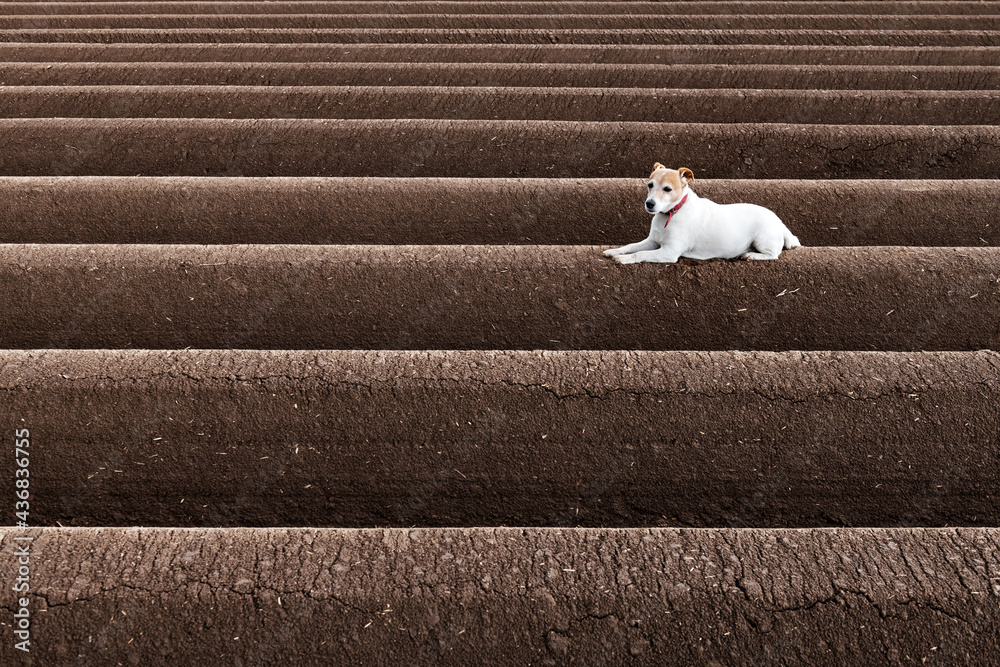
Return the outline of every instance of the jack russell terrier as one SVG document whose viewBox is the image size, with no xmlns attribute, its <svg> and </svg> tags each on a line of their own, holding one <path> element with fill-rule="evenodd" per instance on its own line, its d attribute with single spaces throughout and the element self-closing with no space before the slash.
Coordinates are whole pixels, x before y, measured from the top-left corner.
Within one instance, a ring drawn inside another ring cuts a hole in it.
<svg viewBox="0 0 1000 667">
<path fill-rule="evenodd" d="M 777 259 L 782 250 L 800 247 L 800 243 L 773 211 L 757 205 L 743 203 L 722 205 L 700 197 L 690 189 L 689 184 L 695 179 L 690 169 L 673 170 L 656 163 L 650 176 L 645 210 L 653 216 L 649 235 L 645 240 L 617 248 L 607 250 L 603 253 L 624 264 L 647 262 L 674 263 L 681 257 L 703 260 L 715 258 L 765 260 Z"/>
</svg>

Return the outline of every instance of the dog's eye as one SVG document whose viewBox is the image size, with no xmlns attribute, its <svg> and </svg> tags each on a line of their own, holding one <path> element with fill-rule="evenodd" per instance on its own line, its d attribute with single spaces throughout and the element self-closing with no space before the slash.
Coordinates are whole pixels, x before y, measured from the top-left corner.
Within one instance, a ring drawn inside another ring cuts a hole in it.
<svg viewBox="0 0 1000 667">
<path fill-rule="evenodd" d="M 672 189 L 668 186 L 666 186 L 662 189 L 666 192 L 670 192 Z"/>
<path fill-rule="evenodd" d="M 648 184 L 648 188 L 652 189 L 654 184 L 651 182 L 649 183 Z"/>
</svg>

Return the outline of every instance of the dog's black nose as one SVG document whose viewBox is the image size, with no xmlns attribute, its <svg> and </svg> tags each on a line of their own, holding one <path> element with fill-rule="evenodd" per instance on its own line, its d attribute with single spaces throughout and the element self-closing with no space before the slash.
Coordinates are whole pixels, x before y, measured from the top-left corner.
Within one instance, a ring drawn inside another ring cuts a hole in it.
<svg viewBox="0 0 1000 667">
<path fill-rule="evenodd" d="M 655 207 L 655 201 L 651 199 L 645 201 L 645 207 L 649 210 L 653 210 Z"/>
</svg>

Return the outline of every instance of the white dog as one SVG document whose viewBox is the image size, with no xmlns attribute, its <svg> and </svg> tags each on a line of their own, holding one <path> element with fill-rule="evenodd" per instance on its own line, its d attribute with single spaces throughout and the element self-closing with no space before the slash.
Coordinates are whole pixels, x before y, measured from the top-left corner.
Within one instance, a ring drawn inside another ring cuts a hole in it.
<svg viewBox="0 0 1000 667">
<path fill-rule="evenodd" d="M 647 262 L 675 263 L 680 257 L 704 259 L 741 257 L 745 259 L 762 260 L 777 259 L 782 250 L 800 247 L 800 243 L 774 212 L 760 206 L 745 203 L 721 205 L 698 196 L 688 185 L 695 178 L 688 168 L 671 170 L 656 162 L 648 184 L 649 193 L 644 205 L 648 213 L 654 214 L 649 235 L 645 240 L 617 248 L 607 250 L 603 253 L 624 264 Z"/>
</svg>

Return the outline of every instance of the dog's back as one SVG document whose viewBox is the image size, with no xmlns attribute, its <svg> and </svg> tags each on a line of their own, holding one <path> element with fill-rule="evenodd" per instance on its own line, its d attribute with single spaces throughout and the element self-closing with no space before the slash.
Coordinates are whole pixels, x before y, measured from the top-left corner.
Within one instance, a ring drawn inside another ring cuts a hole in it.
<svg viewBox="0 0 1000 667">
<path fill-rule="evenodd" d="M 736 258 L 754 249 L 770 255 L 774 250 L 793 248 L 801 245 L 777 214 L 763 206 L 747 203 L 720 204 L 704 198 L 700 198 L 706 209 L 706 222 L 700 231 L 698 244 L 705 252 L 684 253 L 698 259 L 708 259 L 712 257 Z"/>
</svg>

